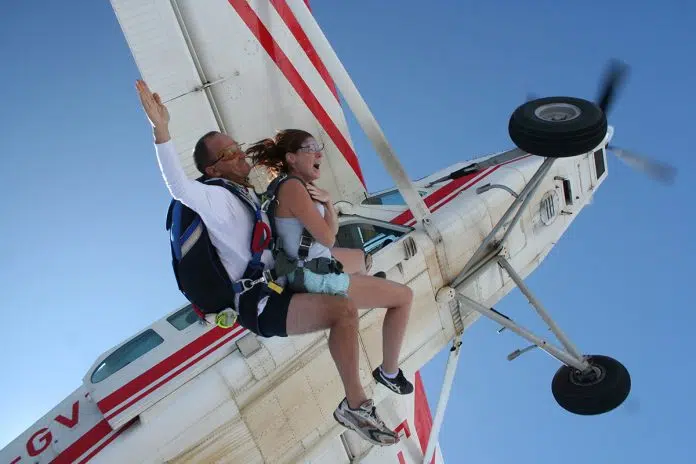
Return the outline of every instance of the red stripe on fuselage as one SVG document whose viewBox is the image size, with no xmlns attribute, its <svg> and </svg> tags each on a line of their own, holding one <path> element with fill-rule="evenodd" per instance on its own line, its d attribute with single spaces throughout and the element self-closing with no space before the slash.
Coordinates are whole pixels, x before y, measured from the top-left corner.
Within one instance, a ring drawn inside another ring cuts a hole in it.
<svg viewBox="0 0 696 464">
<path fill-rule="evenodd" d="M 106 415 L 113 409 L 168 373 L 226 335 L 240 326 L 236 325 L 230 329 L 224 329 L 216 327 L 190 343 L 171 355 L 112 393 L 97 403 L 101 412 Z"/>
<path fill-rule="evenodd" d="M 131 426 L 136 420 L 135 418 L 115 432 L 81 459 L 78 464 L 85 464 L 90 460 L 103 449 L 107 446 L 117 438 Z"/>
<path fill-rule="evenodd" d="M 487 171 L 479 172 L 467 175 L 454 180 L 448 183 L 425 198 L 424 202 L 431 212 L 437 209 L 451 200 L 451 199 L 435 208 L 432 207 L 434 205 L 479 175 L 478 181 L 486 177 L 496 170 L 497 166 Z M 409 209 L 394 218 L 390 222 L 397 224 L 405 224 L 414 219 L 413 214 Z"/>
<path fill-rule="evenodd" d="M 236 336 L 247 330 L 237 324 L 234 334 L 228 338 L 220 341 L 209 350 L 192 359 L 188 365 L 184 365 L 188 360 L 180 364 L 172 365 L 172 369 L 176 367 L 181 366 L 173 372 L 171 376 L 158 382 L 142 392 L 138 395 L 122 404 L 119 408 L 110 412 L 105 418 L 110 419 L 119 414 L 158 388 L 175 378 L 184 371 L 226 344 L 236 339 Z M 195 352 L 191 351 L 189 359 L 208 348 L 209 344 L 202 349 Z"/>
<path fill-rule="evenodd" d="M 357 156 L 348 142 L 302 77 L 274 39 L 271 33 L 248 3 L 244 0 L 227 0 L 245 23 L 292 86 L 340 151 L 361 182 L 365 187 L 365 181 L 358 162 Z"/>
<path fill-rule="evenodd" d="M 103 419 L 78 439 L 70 445 L 51 461 L 51 464 L 64 464 L 73 463 L 97 443 L 105 437 L 113 430 L 107 421 Z"/>
<path fill-rule="evenodd" d="M 454 198 L 449 198 L 445 201 L 435 206 L 434 205 L 464 186 L 461 191 L 465 190 L 479 182 L 503 166 L 527 158 L 532 155 L 528 155 L 505 162 L 459 178 L 452 181 L 432 193 L 424 199 L 424 202 L 431 212 L 436 211 Z M 412 212 L 407 209 L 389 222 L 397 224 L 406 224 L 414 219 Z M 465 185 L 470 181 L 470 185 Z"/>
</svg>

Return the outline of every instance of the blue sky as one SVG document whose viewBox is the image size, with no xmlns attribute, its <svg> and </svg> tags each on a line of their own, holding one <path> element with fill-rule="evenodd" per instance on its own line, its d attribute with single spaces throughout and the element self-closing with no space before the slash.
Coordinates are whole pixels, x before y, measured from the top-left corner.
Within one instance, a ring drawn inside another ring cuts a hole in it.
<svg viewBox="0 0 696 464">
<path fill-rule="evenodd" d="M 541 352 L 532 352 L 509 364 L 504 356 L 525 343 L 511 333 L 496 334 L 497 325 L 483 319 L 468 332 L 441 437 L 446 462 L 586 463 L 589 454 L 599 463 L 687 462 L 692 438 L 694 369 L 687 342 L 693 322 L 693 193 L 688 179 L 695 166 L 693 158 L 696 6 L 686 1 L 638 2 L 467 1 L 391 2 L 314 0 L 312 6 L 319 21 L 412 177 L 420 177 L 448 164 L 512 146 L 507 133 L 507 118 L 528 92 L 594 97 L 606 60 L 618 56 L 633 67 L 609 120 L 616 128 L 614 143 L 670 162 L 681 170 L 675 186 L 664 187 L 633 171 L 614 158 L 609 158 L 609 179 L 539 269 L 527 281 L 575 343 L 585 352 L 613 355 L 626 364 L 632 373 L 633 391 L 624 406 L 604 416 L 589 418 L 569 415 L 554 403 L 549 384 L 559 363 Z M 171 276 L 164 218 L 169 198 L 155 161 L 149 128 L 132 87 L 139 74 L 108 2 L 4 2 L 0 8 L 0 47 L 5 65 L 0 76 L 0 120 L 3 166 L 0 256 L 0 292 L 3 296 L 4 323 L 0 328 L 0 364 L 5 372 L 0 383 L 0 447 L 5 445 L 74 389 L 97 355 L 183 302 Z M 352 121 L 353 136 L 370 190 L 386 188 L 392 183 L 363 135 Z M 538 330 L 543 326 L 517 291 L 496 308 Z M 434 413 L 447 354 L 446 349 L 422 370 Z"/>
</svg>

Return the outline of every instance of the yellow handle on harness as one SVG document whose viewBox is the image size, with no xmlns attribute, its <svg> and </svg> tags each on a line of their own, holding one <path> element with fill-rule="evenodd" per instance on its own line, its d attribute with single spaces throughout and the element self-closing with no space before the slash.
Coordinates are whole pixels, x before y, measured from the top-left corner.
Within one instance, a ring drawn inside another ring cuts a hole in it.
<svg viewBox="0 0 696 464">
<path fill-rule="evenodd" d="M 268 287 L 272 290 L 279 294 L 281 294 L 283 290 L 283 287 L 282 287 L 274 282 L 275 281 L 269 281 L 267 284 Z"/>
</svg>

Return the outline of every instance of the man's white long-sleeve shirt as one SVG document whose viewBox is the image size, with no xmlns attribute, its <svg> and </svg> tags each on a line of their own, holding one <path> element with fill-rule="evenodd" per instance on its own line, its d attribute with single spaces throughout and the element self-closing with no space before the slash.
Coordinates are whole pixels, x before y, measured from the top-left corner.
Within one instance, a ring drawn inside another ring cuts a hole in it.
<svg viewBox="0 0 696 464">
<path fill-rule="evenodd" d="M 206 226 L 212 243 L 216 248 L 222 263 L 233 282 L 241 278 L 251 258 L 250 246 L 252 230 L 255 218 L 241 200 L 223 187 L 207 185 L 187 177 L 180 164 L 173 142 L 170 140 L 161 144 L 155 144 L 158 162 L 166 185 L 172 197 L 192 209 L 199 215 Z M 273 265 L 273 257 L 267 249 L 262 256 L 262 261 L 269 267 Z M 259 200 L 253 189 L 247 189 L 251 197 L 258 204 Z M 263 220 L 268 224 L 268 218 L 264 213 Z"/>
</svg>

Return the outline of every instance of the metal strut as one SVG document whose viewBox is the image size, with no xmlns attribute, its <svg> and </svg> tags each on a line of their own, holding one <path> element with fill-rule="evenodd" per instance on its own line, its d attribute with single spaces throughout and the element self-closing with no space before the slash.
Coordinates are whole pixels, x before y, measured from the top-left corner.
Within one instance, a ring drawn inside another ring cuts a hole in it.
<svg viewBox="0 0 696 464">
<path fill-rule="evenodd" d="M 581 371 L 585 371 L 590 368 L 589 364 L 582 356 L 578 357 L 564 350 L 559 348 L 536 335 L 522 326 L 503 316 L 499 313 L 458 292 L 456 298 L 463 304 L 509 329 L 538 347 L 565 364 L 576 368 Z"/>
<path fill-rule="evenodd" d="M 499 264 L 503 267 L 520 290 L 527 298 L 530 303 L 562 344 L 567 351 L 577 360 L 581 360 L 582 367 L 574 366 L 583 370 L 590 365 L 584 361 L 583 356 L 573 343 L 567 337 L 556 323 L 551 318 L 540 302 L 526 285 L 523 280 L 504 257 L 500 256 L 498 259 Z"/>
<path fill-rule="evenodd" d="M 485 238 L 462 270 L 449 286 L 453 290 L 458 306 L 463 304 L 514 332 L 533 345 L 508 356 L 510 360 L 534 347 L 539 347 L 563 363 L 584 372 L 591 368 L 588 362 L 575 346 L 554 322 L 539 301 L 533 294 L 510 264 L 501 254 L 505 241 L 520 219 L 525 209 L 544 177 L 550 170 L 555 160 L 554 158 L 546 158 L 529 181 L 515 199 L 491 231 Z M 541 338 L 494 309 L 485 306 L 461 293 L 460 289 L 476 278 L 491 265 L 497 264 L 505 269 L 510 277 L 526 297 L 561 343 L 564 349 L 558 347 Z M 424 457 L 423 464 L 427 463 L 431 458 L 435 448 L 454 377 L 460 352 L 461 334 L 457 333 L 454 338 L 438 403 L 436 415 Z M 498 232 L 508 225 L 501 239 L 495 240 Z"/>
<path fill-rule="evenodd" d="M 427 447 L 423 460 L 423 464 L 427 464 L 430 460 L 435 450 L 436 437 L 439 437 L 439 431 L 443 421 L 446 408 L 450 395 L 451 389 L 461 350 L 461 333 L 454 337 L 447 364 L 441 392 L 438 402 L 436 412 Z"/>
<path fill-rule="evenodd" d="M 467 305 L 481 314 L 501 324 L 550 354 L 565 364 L 583 371 L 589 369 L 589 365 L 581 353 L 551 318 L 540 302 L 534 295 L 511 265 L 500 253 L 507 238 L 520 219 L 527 205 L 543 179 L 553 165 L 555 158 L 546 158 L 527 184 L 491 231 L 484 239 L 463 270 L 454 280 L 450 286 L 456 290 L 477 276 L 484 268 L 495 262 L 505 269 L 510 277 L 532 305 L 563 346 L 564 350 L 557 348 L 493 309 L 484 306 L 457 291 L 456 297 L 459 302 Z M 500 240 L 494 241 L 497 234 L 506 224 L 507 220 L 514 214 Z"/>
<path fill-rule="evenodd" d="M 524 209 L 531 199 L 533 194 L 537 189 L 543 178 L 548 172 L 554 163 L 555 158 L 546 158 L 530 180 L 516 198 L 492 230 L 484 239 L 455 281 L 468 272 L 478 261 L 495 238 L 498 232 L 504 227 L 511 216 L 516 213 L 506 230 L 504 235 L 498 242 L 503 243 L 507 238 L 519 220 Z"/>
</svg>

